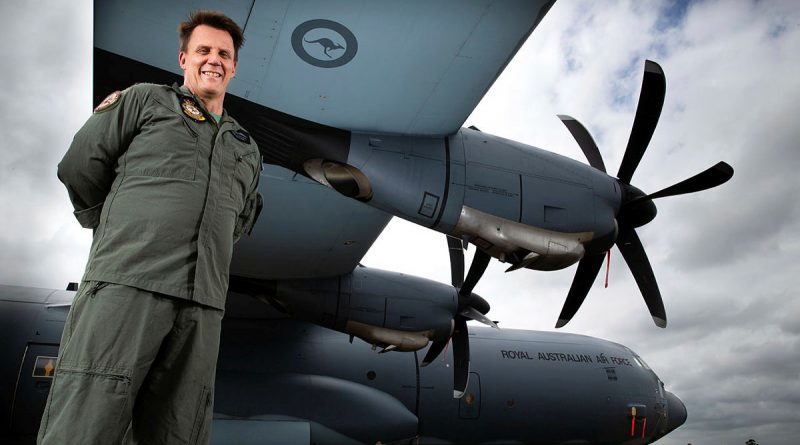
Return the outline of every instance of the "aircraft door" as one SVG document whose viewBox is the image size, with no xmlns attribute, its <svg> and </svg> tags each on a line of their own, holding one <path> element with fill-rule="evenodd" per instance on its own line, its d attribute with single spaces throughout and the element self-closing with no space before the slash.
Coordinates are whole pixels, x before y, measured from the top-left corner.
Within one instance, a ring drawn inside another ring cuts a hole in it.
<svg viewBox="0 0 800 445">
<path fill-rule="evenodd" d="M 58 349 L 58 345 L 34 344 L 29 344 L 23 358 L 12 404 L 11 433 L 15 436 L 35 436 L 39 428 L 39 422 L 42 416 L 45 404 L 53 379 Z"/>
<path fill-rule="evenodd" d="M 464 419 L 478 419 L 480 415 L 481 397 L 481 388 L 479 375 L 475 372 L 470 372 L 468 383 L 465 393 L 459 400 L 459 418 Z"/>
</svg>

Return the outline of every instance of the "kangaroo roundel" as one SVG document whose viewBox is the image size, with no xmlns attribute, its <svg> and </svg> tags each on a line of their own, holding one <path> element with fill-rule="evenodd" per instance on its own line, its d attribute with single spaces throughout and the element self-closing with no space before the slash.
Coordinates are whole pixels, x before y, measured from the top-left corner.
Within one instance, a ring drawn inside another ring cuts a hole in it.
<svg viewBox="0 0 800 445">
<path fill-rule="evenodd" d="M 323 68 L 335 68 L 346 64 L 355 57 L 358 45 L 354 34 L 347 28 L 341 24 L 330 20 L 320 19 L 313 19 L 300 24 L 293 32 L 291 40 L 294 51 L 304 61 L 312 65 Z"/>
</svg>

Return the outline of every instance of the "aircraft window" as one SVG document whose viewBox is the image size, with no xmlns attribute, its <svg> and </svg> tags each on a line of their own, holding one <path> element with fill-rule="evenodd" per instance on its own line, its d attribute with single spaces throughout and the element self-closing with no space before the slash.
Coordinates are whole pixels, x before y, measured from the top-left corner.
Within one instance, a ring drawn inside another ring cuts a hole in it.
<svg viewBox="0 0 800 445">
<path fill-rule="evenodd" d="M 638 365 L 648 370 L 652 370 L 651 369 L 643 359 L 630 349 L 626 348 L 631 354 L 637 364 Z"/>
<path fill-rule="evenodd" d="M 368 370 L 367 376 L 368 380 L 374 380 L 376 377 L 376 372 L 372 370 L 370 370 L 369 372 Z"/>
<path fill-rule="evenodd" d="M 645 361 L 639 356 L 634 353 L 635 354 L 633 354 L 636 359 L 641 365 L 643 367 L 646 369 L 650 370 L 651 369 Z"/>
</svg>

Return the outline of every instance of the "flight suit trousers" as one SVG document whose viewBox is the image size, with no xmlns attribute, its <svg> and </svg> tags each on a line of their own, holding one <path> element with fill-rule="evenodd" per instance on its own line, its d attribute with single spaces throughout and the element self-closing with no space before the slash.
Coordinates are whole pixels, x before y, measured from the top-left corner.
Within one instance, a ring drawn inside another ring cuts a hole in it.
<svg viewBox="0 0 800 445">
<path fill-rule="evenodd" d="M 223 311 L 183 300 L 127 286 L 100 282 L 84 282 L 75 298 L 65 323 L 55 375 L 41 423 L 37 443 L 41 445 L 92 444 L 104 445 L 126 443 L 149 444 L 206 444 L 209 438 L 213 408 L 213 389 Z"/>
</svg>

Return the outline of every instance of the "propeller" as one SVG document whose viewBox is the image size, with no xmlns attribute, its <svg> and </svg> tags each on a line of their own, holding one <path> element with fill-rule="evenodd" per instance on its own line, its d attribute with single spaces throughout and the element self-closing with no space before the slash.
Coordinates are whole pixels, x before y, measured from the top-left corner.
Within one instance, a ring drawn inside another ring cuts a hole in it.
<svg viewBox="0 0 800 445">
<path fill-rule="evenodd" d="M 696 175 L 659 191 L 627 202 L 626 205 L 630 206 L 642 201 L 697 192 L 712 188 L 727 182 L 733 175 L 733 170 L 731 166 L 723 161 Z"/>
<path fill-rule="evenodd" d="M 733 168 L 725 162 L 721 162 L 696 175 L 649 195 L 631 185 L 631 180 L 648 146 L 659 119 L 665 98 L 666 82 L 663 70 L 656 62 L 646 60 L 641 92 L 628 143 L 616 178 L 622 190 L 622 201 L 616 216 L 618 231 L 614 243 L 619 249 L 635 280 L 653 320 L 657 326 L 664 328 L 667 322 L 663 301 L 651 265 L 635 229 L 648 223 L 655 218 L 657 212 L 653 199 L 698 192 L 718 186 L 728 181 L 733 175 Z M 567 324 L 579 309 L 601 269 L 605 252 L 586 254 L 580 261 L 570 289 L 556 325 L 558 329 Z M 590 134 L 582 124 L 570 116 L 558 115 L 561 120 L 576 140 L 591 166 L 605 173 L 605 167 L 598 148 Z"/>
<path fill-rule="evenodd" d="M 464 258 L 462 240 L 448 236 L 447 238 L 451 268 L 451 283 L 458 291 L 458 307 L 453 319 L 453 330 L 450 338 L 437 340 L 432 343 L 420 366 L 424 367 L 434 361 L 452 339 L 453 346 L 454 398 L 459 398 L 463 395 L 468 383 L 469 369 L 469 345 L 467 321 L 472 319 L 496 328 L 497 324 L 485 316 L 491 307 L 484 299 L 472 291 L 484 273 L 489 263 L 491 257 L 481 250 L 477 249 L 466 278 L 464 278 Z"/>
<path fill-rule="evenodd" d="M 602 157 L 596 144 L 590 133 L 579 121 L 572 117 L 567 115 L 558 115 L 559 118 L 569 130 L 578 143 L 591 166 L 605 173 L 606 169 Z"/>
</svg>

